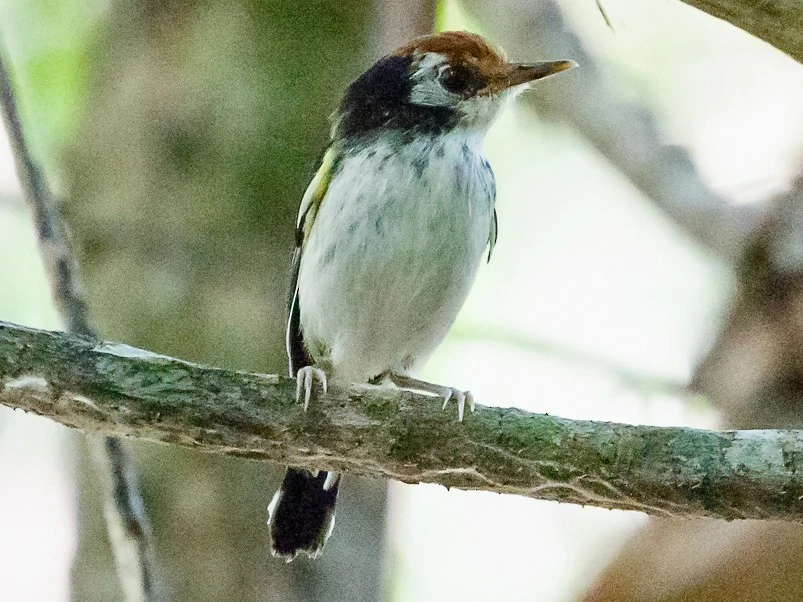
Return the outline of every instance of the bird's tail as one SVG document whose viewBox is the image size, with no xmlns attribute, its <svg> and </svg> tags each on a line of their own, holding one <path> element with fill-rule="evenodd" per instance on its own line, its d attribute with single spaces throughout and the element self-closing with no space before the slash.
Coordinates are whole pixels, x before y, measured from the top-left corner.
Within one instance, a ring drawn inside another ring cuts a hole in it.
<svg viewBox="0 0 803 602">
<path fill-rule="evenodd" d="M 298 552 L 303 552 L 314 559 L 321 551 L 334 526 L 336 500 L 341 477 L 339 473 L 319 472 L 316 476 L 304 469 L 288 468 L 280 488 L 274 496 L 268 508 L 270 530 L 273 555 L 286 558 L 288 562 L 294 558 Z"/>
</svg>

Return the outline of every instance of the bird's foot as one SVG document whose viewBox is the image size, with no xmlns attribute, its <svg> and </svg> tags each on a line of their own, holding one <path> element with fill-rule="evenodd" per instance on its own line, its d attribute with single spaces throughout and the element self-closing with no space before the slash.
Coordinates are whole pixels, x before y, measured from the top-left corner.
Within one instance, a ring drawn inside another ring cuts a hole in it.
<svg viewBox="0 0 803 602">
<path fill-rule="evenodd" d="M 303 405 L 305 413 L 308 408 L 312 394 L 313 384 L 316 380 L 321 384 L 323 392 L 327 393 L 327 380 L 326 373 L 321 369 L 310 366 L 306 366 L 298 370 L 297 376 L 296 401 L 299 404 L 302 400 L 302 390 L 303 392 Z"/>
<path fill-rule="evenodd" d="M 445 409 L 450 401 L 454 398 L 457 402 L 458 410 L 458 420 L 462 423 L 464 416 L 466 403 L 468 404 L 471 412 L 475 412 L 475 401 L 473 396 L 470 391 L 465 391 L 451 387 L 439 385 L 420 380 L 407 376 L 395 374 L 391 372 L 387 375 L 396 386 L 403 388 L 418 390 L 434 394 L 442 398 L 443 402 L 442 409 Z"/>
<path fill-rule="evenodd" d="M 442 409 L 446 408 L 452 398 L 456 399 L 458 408 L 458 417 L 459 423 L 463 421 L 466 403 L 468 405 L 471 412 L 475 412 L 475 401 L 471 391 L 464 391 L 451 387 L 441 387 L 439 394 L 444 398 Z"/>
</svg>

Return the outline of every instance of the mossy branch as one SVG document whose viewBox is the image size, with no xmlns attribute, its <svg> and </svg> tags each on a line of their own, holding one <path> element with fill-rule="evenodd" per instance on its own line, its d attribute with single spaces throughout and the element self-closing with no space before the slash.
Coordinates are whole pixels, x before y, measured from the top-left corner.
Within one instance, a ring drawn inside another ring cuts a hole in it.
<svg viewBox="0 0 803 602">
<path fill-rule="evenodd" d="M 0 403 L 51 418 L 70 427 L 117 436 L 129 436 L 245 458 L 394 479 L 409 483 L 425 482 L 611 508 L 637 510 L 656 515 L 780 519 L 803 522 L 803 431 L 747 431 L 713 432 L 683 428 L 661 428 L 570 420 L 511 409 L 481 407 L 458 424 L 455 410 L 441 411 L 439 402 L 427 396 L 388 388 L 357 386 L 346 389 L 332 386 L 327 394 L 320 393 L 306 414 L 294 400 L 296 382 L 286 377 L 238 372 L 201 366 L 116 343 L 101 343 L 86 337 L 36 330 L 0 322 Z"/>
</svg>

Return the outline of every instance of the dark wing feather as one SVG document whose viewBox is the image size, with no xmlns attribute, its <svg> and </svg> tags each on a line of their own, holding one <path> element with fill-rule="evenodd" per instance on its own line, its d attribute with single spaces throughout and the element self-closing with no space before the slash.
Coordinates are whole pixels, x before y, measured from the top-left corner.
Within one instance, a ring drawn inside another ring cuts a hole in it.
<svg viewBox="0 0 803 602">
<path fill-rule="evenodd" d="M 490 262 L 493 250 L 496 244 L 498 237 L 498 225 L 497 212 L 495 208 L 493 210 L 493 217 L 490 230 L 488 243 L 489 247 L 488 252 L 487 261 Z"/>
<path fill-rule="evenodd" d="M 488 161 L 484 159 L 483 164 L 484 172 L 483 177 L 490 203 L 493 208 L 493 212 L 487 244 L 488 244 L 488 251 L 487 260 L 489 263 L 498 237 L 498 224 L 497 213 L 495 208 L 496 194 L 496 186 L 494 173 Z"/>
<path fill-rule="evenodd" d="M 301 247 L 295 247 L 293 254 L 291 268 L 291 295 L 289 303 L 289 317 L 287 326 L 286 341 L 290 375 L 295 377 L 301 367 L 309 366 L 312 362 L 304 342 L 300 324 L 300 310 L 297 284 L 302 252 Z"/>
</svg>

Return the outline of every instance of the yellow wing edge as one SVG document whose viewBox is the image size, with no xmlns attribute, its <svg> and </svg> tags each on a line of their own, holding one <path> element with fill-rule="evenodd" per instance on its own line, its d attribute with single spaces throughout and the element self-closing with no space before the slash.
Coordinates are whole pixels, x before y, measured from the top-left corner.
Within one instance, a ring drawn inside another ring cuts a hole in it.
<svg viewBox="0 0 803 602">
<path fill-rule="evenodd" d="M 324 155 L 319 168 L 306 190 L 302 199 L 297 222 L 297 245 L 303 247 L 304 243 L 308 238 L 318 212 L 327 192 L 335 171 L 338 159 L 338 155 L 334 149 L 330 148 Z"/>
</svg>

